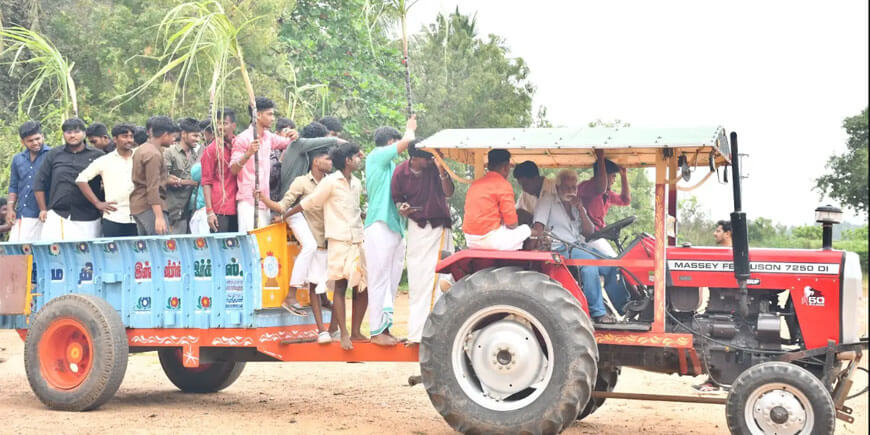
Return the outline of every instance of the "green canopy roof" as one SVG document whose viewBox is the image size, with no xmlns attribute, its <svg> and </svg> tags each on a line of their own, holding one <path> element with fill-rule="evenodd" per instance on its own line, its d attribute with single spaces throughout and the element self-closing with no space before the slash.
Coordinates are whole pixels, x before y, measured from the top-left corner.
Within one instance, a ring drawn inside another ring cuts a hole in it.
<svg viewBox="0 0 870 435">
<path fill-rule="evenodd" d="M 671 149 L 677 154 L 686 155 L 691 166 L 707 166 L 711 155 L 718 165 L 729 161 L 730 147 L 723 127 L 673 128 L 654 128 L 632 127 L 610 128 L 596 127 L 591 128 L 503 128 L 481 129 L 453 129 L 443 130 L 424 140 L 418 147 L 440 150 L 450 159 L 472 164 L 490 149 L 503 148 L 511 151 L 514 163 L 529 160 L 535 161 L 539 166 L 558 167 L 578 167 L 591 165 L 595 160 L 595 149 L 603 149 L 607 158 L 625 167 L 641 167 L 654 165 L 657 151 L 664 148 Z"/>
</svg>

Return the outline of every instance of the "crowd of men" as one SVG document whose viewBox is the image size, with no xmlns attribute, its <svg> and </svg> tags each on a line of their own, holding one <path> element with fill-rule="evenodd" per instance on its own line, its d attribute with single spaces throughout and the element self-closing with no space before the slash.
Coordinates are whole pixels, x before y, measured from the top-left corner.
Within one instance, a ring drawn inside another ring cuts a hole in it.
<svg viewBox="0 0 870 435">
<path fill-rule="evenodd" d="M 293 314 L 306 315 L 296 298 L 296 289 L 308 290 L 321 344 L 339 339 L 343 348 L 351 350 L 353 341 L 367 341 L 389 347 L 402 341 L 391 333 L 395 300 L 404 265 L 408 270 L 410 309 L 407 343 L 419 343 L 425 320 L 449 278 L 434 273 L 441 251 L 453 251 L 452 220 L 447 200 L 454 192 L 454 184 L 442 160 L 416 146 L 416 118 L 411 115 L 403 133 L 392 127 L 379 127 L 374 133 L 375 147 L 366 157 L 358 145 L 339 138 L 343 126 L 336 117 L 325 117 L 298 130 L 292 120 L 276 117 L 273 101 L 257 96 L 253 125 L 236 135 L 236 115 L 229 107 L 217 111 L 216 121 L 152 116 L 143 128 L 123 122 L 109 129 L 99 122 L 88 126 L 78 117 L 62 123 L 64 145 L 52 148 L 45 144 L 39 122 L 28 121 L 18 131 L 24 150 L 12 159 L 8 202 L 0 231 L 8 230 L 11 242 L 219 232 L 246 232 L 268 223 L 286 221 L 301 247 L 292 269 L 289 293 L 282 306 Z M 533 161 L 518 164 L 512 172 L 523 192 L 517 201 L 509 180 L 511 154 L 496 148 L 488 153 L 487 174 L 471 183 L 466 198 L 462 229 L 469 248 L 519 250 L 546 232 L 558 240 L 551 248 L 568 258 L 588 259 L 611 254 L 609 245 L 585 245 L 585 237 L 602 228 L 610 205 L 627 206 L 631 200 L 626 171 L 599 154 L 592 179 L 579 183 L 575 170 L 562 170 L 554 180 L 542 176 Z M 601 284 L 619 313 L 628 295 L 617 268 L 585 266 L 579 274 L 594 322 L 611 324 L 617 320 L 605 309 Z M 334 290 L 332 322 L 327 327 L 321 319 L 328 282 Z M 353 174 L 363 168 L 365 173 L 366 213 L 361 212 L 362 182 Z M 346 290 L 352 289 L 351 328 L 346 328 Z M 359 331 L 366 311 L 369 319 L 370 339 Z M 621 193 L 611 190 L 617 174 L 621 177 Z"/>
</svg>

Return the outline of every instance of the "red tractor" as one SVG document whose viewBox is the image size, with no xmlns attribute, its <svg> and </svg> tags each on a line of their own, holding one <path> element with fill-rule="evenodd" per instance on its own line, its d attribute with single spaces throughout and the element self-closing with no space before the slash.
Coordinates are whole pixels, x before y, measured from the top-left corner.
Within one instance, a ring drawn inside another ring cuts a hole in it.
<svg viewBox="0 0 870 435">
<path fill-rule="evenodd" d="M 613 162 L 628 168 L 655 168 L 655 235 L 640 234 L 629 240 L 619 235 L 635 218 L 614 222 L 590 237 L 612 240 L 619 251 L 615 258 L 598 254 L 592 260 L 568 260 L 554 252 L 462 250 L 440 261 L 438 271 L 451 274 L 457 283 L 435 305 L 426 324 L 419 354 L 423 383 L 436 409 L 456 431 L 472 433 L 556 433 L 595 411 L 608 398 L 725 403 L 728 427 L 734 434 L 832 433 L 837 418 L 852 422 L 851 409 L 844 404 L 868 338 L 859 338 L 862 271 L 857 254 L 831 250 L 831 225 L 838 220 L 835 209 L 817 209 L 825 234 L 822 250 L 749 249 L 741 197 L 736 133 L 727 138 L 723 129 L 517 129 L 445 130 L 424 141 L 420 146 L 439 151 L 447 158 L 474 166 L 481 177 L 485 153 L 492 148 L 508 148 L 515 163 L 530 159 L 542 167 L 590 167 L 600 149 Z M 735 209 L 732 216 L 734 248 L 676 246 L 676 197 L 681 177 L 687 181 L 692 167 L 709 167 L 710 173 L 701 182 L 731 167 Z M 587 301 L 575 275 L 577 266 L 617 266 L 631 294 L 620 323 L 596 325 L 589 319 Z M 707 374 L 714 382 L 730 389 L 727 399 L 653 394 L 658 392 L 613 393 L 622 366 L 692 376 Z"/>
</svg>

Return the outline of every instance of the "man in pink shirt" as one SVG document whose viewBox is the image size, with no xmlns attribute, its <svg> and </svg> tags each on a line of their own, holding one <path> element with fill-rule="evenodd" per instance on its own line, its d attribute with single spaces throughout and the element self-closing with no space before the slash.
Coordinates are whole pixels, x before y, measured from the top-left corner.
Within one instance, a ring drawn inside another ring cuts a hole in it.
<svg viewBox="0 0 870 435">
<path fill-rule="evenodd" d="M 594 175 L 592 179 L 584 181 L 578 185 L 577 194 L 581 201 L 597 231 L 606 226 L 605 218 L 611 205 L 622 206 L 627 206 L 631 204 L 630 188 L 625 169 L 604 158 L 603 150 L 596 150 L 597 158 L 594 168 Z M 621 192 L 617 194 L 611 190 L 617 173 L 621 176 Z"/>
<path fill-rule="evenodd" d="M 270 158 L 273 149 L 283 150 L 292 142 L 292 138 L 275 135 L 269 129 L 275 120 L 274 107 L 274 102 L 266 97 L 256 97 L 255 101 L 257 112 L 256 126 L 258 139 L 254 141 L 254 133 L 253 126 L 248 128 L 236 137 L 233 144 L 230 169 L 232 173 L 237 175 L 238 190 L 236 195 L 239 232 L 244 232 L 252 230 L 259 226 L 268 225 L 271 221 L 269 210 L 263 202 L 255 200 L 255 170 L 253 158 L 254 154 L 258 152 L 259 164 L 258 168 L 260 185 L 259 193 L 269 198 L 270 190 L 269 184 L 271 167 Z M 257 215 L 257 222 L 255 222 L 254 213 L 255 202 L 258 202 Z"/>
</svg>

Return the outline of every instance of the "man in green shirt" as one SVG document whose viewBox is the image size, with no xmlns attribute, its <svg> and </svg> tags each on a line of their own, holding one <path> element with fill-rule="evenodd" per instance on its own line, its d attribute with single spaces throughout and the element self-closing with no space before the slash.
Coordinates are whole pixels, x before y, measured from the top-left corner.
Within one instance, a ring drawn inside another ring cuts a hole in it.
<svg viewBox="0 0 870 435">
<path fill-rule="evenodd" d="M 396 166 L 394 159 L 407 150 L 410 143 L 415 138 L 414 133 L 417 127 L 415 114 L 407 120 L 404 136 L 393 127 L 381 127 L 376 130 L 374 136 L 376 147 L 368 155 L 365 162 L 365 178 L 368 197 L 368 206 L 365 223 L 364 242 L 365 255 L 367 260 L 368 308 L 371 342 L 378 345 L 393 346 L 399 341 L 390 334 L 389 328 L 392 324 L 393 306 L 399 282 L 401 278 L 405 248 L 403 241 L 404 230 L 397 207 L 393 202 L 390 189 L 392 177 Z"/>
</svg>

